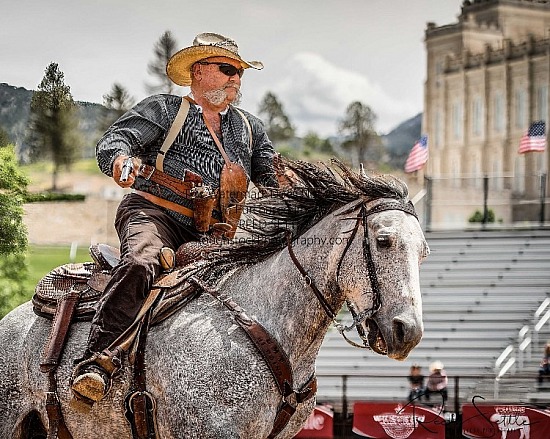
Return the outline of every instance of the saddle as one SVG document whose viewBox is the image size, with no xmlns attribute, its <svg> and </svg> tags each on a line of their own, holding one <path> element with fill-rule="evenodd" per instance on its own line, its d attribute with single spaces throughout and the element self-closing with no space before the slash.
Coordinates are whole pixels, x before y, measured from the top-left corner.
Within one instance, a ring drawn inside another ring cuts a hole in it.
<svg viewBox="0 0 550 439">
<path fill-rule="evenodd" d="M 71 321 L 90 321 L 95 313 L 95 306 L 102 295 L 111 277 L 110 271 L 120 262 L 120 253 L 118 249 L 105 244 L 95 244 L 90 247 L 90 256 L 94 262 L 74 263 L 65 264 L 54 269 L 40 280 L 36 287 L 32 298 L 33 310 L 37 315 L 52 320 L 62 302 L 71 292 L 78 295 L 78 299 L 71 317 Z M 197 290 L 196 286 L 186 281 L 188 277 L 195 273 L 196 267 L 191 266 L 192 262 L 197 262 L 204 253 L 204 248 L 198 243 L 188 243 L 184 248 L 180 248 L 176 254 L 176 264 L 178 268 L 162 274 L 156 281 L 154 288 L 163 290 L 162 299 L 156 304 L 151 323 L 158 324 L 182 307 L 192 298 Z"/>
<path fill-rule="evenodd" d="M 201 260 L 214 247 L 196 242 L 188 242 L 175 253 L 175 269 L 161 275 L 156 281 L 134 323 L 113 343 L 114 349 L 128 352 L 128 357 L 133 365 L 133 381 L 130 392 L 126 398 L 126 416 L 131 426 L 134 439 L 154 439 L 158 437 L 156 430 L 156 403 L 145 387 L 145 343 L 149 326 L 160 323 L 204 292 L 208 293 L 230 310 L 236 323 L 244 330 L 263 357 L 272 373 L 280 393 L 281 398 L 273 428 L 268 438 L 275 438 L 289 422 L 298 405 L 314 396 L 317 388 L 317 381 L 314 374 L 300 390 L 295 390 L 291 365 L 287 355 L 278 343 L 258 321 L 248 316 L 245 310 L 229 297 L 206 285 L 195 274 L 200 270 Z M 49 436 L 61 439 L 73 439 L 64 422 L 57 390 L 56 373 L 71 322 L 79 320 L 91 320 L 95 312 L 95 307 L 111 277 L 110 272 L 120 261 L 119 250 L 104 244 L 97 244 L 89 249 L 94 262 L 64 265 L 53 270 L 38 283 L 32 301 L 34 312 L 38 315 L 53 320 L 51 330 L 40 365 L 41 371 L 48 374 L 49 386 L 46 405 L 50 428 Z"/>
</svg>

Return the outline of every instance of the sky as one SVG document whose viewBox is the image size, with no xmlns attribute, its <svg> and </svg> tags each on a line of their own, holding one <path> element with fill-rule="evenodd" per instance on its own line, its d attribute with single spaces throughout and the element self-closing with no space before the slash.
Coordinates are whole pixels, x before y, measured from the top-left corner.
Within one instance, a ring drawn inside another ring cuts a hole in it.
<svg viewBox="0 0 550 439">
<path fill-rule="evenodd" d="M 243 78 L 241 107 L 257 115 L 261 100 L 268 91 L 275 94 L 300 136 L 312 131 L 323 137 L 337 134 L 338 126 L 349 104 L 357 100 L 371 107 L 378 117 L 376 127 L 381 135 L 422 111 L 426 63 L 424 36 L 427 21 L 442 25 L 456 22 L 463 0 L 194 0 L 52 0 L 42 1 L 20 0 L 0 0 L 2 15 L 0 22 L 0 82 L 36 91 L 50 62 L 57 63 L 75 100 L 101 103 L 115 82 L 122 84 L 137 101 L 147 97 L 145 83 L 156 83 L 147 70 L 147 64 L 153 60 L 153 47 L 165 31 L 170 30 L 180 48 L 190 46 L 195 36 L 202 32 L 218 32 L 235 40 L 244 59 L 262 61 L 266 67 L 261 71 L 247 70 Z M 189 88 L 181 88 L 178 93 L 186 94 Z"/>
</svg>

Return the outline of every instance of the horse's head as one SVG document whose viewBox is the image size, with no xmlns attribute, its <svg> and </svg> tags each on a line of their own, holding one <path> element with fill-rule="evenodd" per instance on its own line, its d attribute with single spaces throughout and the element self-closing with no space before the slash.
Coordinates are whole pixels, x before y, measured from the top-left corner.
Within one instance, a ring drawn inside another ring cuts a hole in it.
<svg viewBox="0 0 550 439">
<path fill-rule="evenodd" d="M 419 342 L 423 333 L 421 297 L 419 281 L 419 266 L 429 250 L 412 204 L 408 200 L 408 189 L 405 183 L 391 175 L 356 173 L 339 161 L 333 160 L 338 172 L 334 173 L 331 169 L 305 162 L 285 161 L 285 165 L 291 172 L 297 183 L 290 187 L 272 191 L 271 197 L 259 200 L 255 205 L 247 205 L 248 211 L 257 214 L 267 226 L 256 232 L 269 243 L 278 243 L 282 232 L 287 237 L 289 253 L 310 288 L 314 292 L 328 317 L 334 321 L 338 309 L 346 301 L 354 317 L 352 327 L 357 329 L 364 343 L 376 352 L 402 361 Z M 302 249 L 298 257 L 294 253 L 291 239 L 326 246 L 326 251 L 320 250 Z M 351 329 L 338 324 L 339 331 Z M 259 255 L 259 248 L 255 247 L 254 254 Z"/>
<path fill-rule="evenodd" d="M 374 352 L 402 361 L 420 341 L 423 333 L 421 294 L 419 280 L 419 267 L 429 250 L 415 213 L 412 204 L 390 199 L 380 199 L 366 203 L 355 203 L 352 210 L 344 208 L 340 215 L 347 224 L 347 246 L 344 250 L 338 269 L 338 286 L 345 296 L 360 333 Z"/>
</svg>

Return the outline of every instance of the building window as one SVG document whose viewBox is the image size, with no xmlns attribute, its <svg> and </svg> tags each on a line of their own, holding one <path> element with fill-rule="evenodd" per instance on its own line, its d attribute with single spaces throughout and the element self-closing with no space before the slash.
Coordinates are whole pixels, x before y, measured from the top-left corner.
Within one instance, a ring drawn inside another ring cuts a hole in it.
<svg viewBox="0 0 550 439">
<path fill-rule="evenodd" d="M 519 155 L 515 158 L 514 169 L 514 181 L 513 188 L 516 193 L 523 193 L 525 190 L 525 157 Z"/>
<path fill-rule="evenodd" d="M 460 140 L 462 137 L 462 126 L 463 124 L 462 105 L 459 101 L 452 104 L 452 118 L 453 136 L 454 140 Z"/>
<path fill-rule="evenodd" d="M 502 164 L 500 158 L 493 158 L 492 169 L 492 185 L 494 189 L 501 190 L 503 189 L 502 166 Z"/>
<path fill-rule="evenodd" d="M 461 187 L 461 176 L 460 157 L 458 156 L 454 156 L 454 155 L 450 157 L 450 165 L 451 183 L 452 187 L 458 188 Z"/>
<path fill-rule="evenodd" d="M 473 99 L 472 108 L 472 134 L 475 136 L 479 136 L 482 134 L 483 118 L 483 104 L 481 98 L 477 96 Z"/>
<path fill-rule="evenodd" d="M 504 128 L 504 97 L 502 92 L 496 92 L 493 99 L 494 110 L 493 115 L 493 127 L 494 131 L 498 133 L 503 132 Z"/>
<path fill-rule="evenodd" d="M 483 185 L 483 175 L 481 165 L 482 162 L 480 157 L 476 154 L 473 158 L 474 159 L 471 165 L 471 176 L 473 180 L 473 182 L 472 186 L 476 188 L 477 189 L 481 189 Z"/>
<path fill-rule="evenodd" d="M 536 115 L 536 119 L 539 120 L 548 121 L 548 85 L 542 85 L 537 88 L 537 100 Z"/>
<path fill-rule="evenodd" d="M 526 119 L 526 91 L 518 89 L 515 93 L 515 127 L 518 129 L 525 129 L 527 124 Z"/>
<path fill-rule="evenodd" d="M 437 109 L 436 108 L 436 113 L 434 114 L 433 123 L 434 129 L 433 136 L 433 140 L 434 140 L 431 146 L 429 147 L 437 148 L 438 146 L 443 144 L 443 135 L 441 123 L 441 112 Z"/>
</svg>

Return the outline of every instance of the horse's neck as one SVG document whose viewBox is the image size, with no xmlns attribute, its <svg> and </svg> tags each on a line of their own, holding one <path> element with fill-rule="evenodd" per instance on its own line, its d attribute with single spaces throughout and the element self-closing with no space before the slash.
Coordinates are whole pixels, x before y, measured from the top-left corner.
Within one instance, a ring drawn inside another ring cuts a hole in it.
<svg viewBox="0 0 550 439">
<path fill-rule="evenodd" d="M 290 258 L 288 249 L 284 249 L 268 259 L 236 274 L 227 284 L 230 294 L 276 338 L 289 356 L 294 367 L 298 364 L 305 366 L 309 363 L 313 364 L 324 337 L 331 322 L 323 310 L 310 287 Z M 338 257 L 342 250 L 331 244 L 339 235 L 335 227 L 317 225 L 293 242 L 293 250 L 299 262 L 308 273 L 310 278 L 329 301 L 335 312 L 340 308 L 343 300 L 338 295 L 333 287 Z"/>
</svg>

